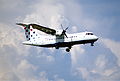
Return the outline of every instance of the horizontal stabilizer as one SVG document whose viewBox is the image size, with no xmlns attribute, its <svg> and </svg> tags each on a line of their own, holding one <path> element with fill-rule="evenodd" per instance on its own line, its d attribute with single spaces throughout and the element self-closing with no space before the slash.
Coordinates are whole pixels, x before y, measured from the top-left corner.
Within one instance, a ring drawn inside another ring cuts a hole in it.
<svg viewBox="0 0 120 81">
<path fill-rule="evenodd" d="M 28 25 L 26 24 L 20 23 L 16 23 L 17 25 L 24 26 L 24 27 Z"/>
</svg>

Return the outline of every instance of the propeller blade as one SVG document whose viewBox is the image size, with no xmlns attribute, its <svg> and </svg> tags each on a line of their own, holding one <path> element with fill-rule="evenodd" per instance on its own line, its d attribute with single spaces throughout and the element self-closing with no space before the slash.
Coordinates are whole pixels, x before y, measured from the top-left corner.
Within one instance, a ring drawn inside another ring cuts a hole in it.
<svg viewBox="0 0 120 81">
<path fill-rule="evenodd" d="M 61 26 L 62 30 L 64 30 L 63 27 L 62 23 Z"/>
<path fill-rule="evenodd" d="M 66 32 L 66 30 L 70 27 L 68 27 L 64 30 L 62 23 L 61 26 L 62 30 L 63 30 L 61 35 L 65 35 L 68 39 Z"/>
<path fill-rule="evenodd" d="M 68 27 L 64 30 L 66 31 L 69 27 Z"/>
<path fill-rule="evenodd" d="M 66 34 L 67 33 L 63 34 L 68 38 Z"/>
</svg>

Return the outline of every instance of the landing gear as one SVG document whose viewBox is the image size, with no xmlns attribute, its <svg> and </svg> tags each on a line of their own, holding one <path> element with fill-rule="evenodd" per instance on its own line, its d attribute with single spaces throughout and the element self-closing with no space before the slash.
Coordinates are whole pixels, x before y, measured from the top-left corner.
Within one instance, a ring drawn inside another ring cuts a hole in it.
<svg viewBox="0 0 120 81">
<path fill-rule="evenodd" d="M 68 52 L 70 52 L 70 49 L 68 48 L 65 50 Z"/>
<path fill-rule="evenodd" d="M 57 46 L 54 48 L 59 49 L 59 47 Z"/>
<path fill-rule="evenodd" d="M 92 41 L 91 46 L 94 46 L 94 42 L 93 43 Z"/>
<path fill-rule="evenodd" d="M 66 47 L 66 52 L 70 52 L 71 46 L 67 48 Z"/>
</svg>

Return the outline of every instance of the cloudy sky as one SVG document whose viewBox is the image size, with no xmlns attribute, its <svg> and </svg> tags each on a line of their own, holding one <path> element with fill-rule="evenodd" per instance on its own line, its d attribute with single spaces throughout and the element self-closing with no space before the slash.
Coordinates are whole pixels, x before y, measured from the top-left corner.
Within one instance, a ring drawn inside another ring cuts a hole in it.
<svg viewBox="0 0 120 81">
<path fill-rule="evenodd" d="M 120 19 L 120 10 L 119 8 L 120 0 L 0 0 L 0 81 L 120 81 L 120 39 L 119 35 L 120 25 L 119 23 Z M 39 24 L 56 29 L 60 29 L 61 22 L 65 27 L 69 26 L 68 33 L 73 33 L 77 32 L 86 31 L 85 30 L 94 32 L 99 38 L 99 39 L 92 48 L 89 44 L 87 45 L 81 45 L 73 46 L 70 53 L 66 53 L 64 49 L 57 50 L 38 47 L 26 46 L 23 45 L 22 42 L 25 41 L 24 30 L 20 27 L 15 25 L 16 22 L 30 23 L 34 23 Z"/>
</svg>

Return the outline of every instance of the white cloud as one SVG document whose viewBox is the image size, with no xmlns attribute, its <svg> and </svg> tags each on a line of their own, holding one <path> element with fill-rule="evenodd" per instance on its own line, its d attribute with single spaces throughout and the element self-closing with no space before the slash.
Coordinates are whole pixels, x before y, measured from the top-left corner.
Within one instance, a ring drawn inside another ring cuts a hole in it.
<svg viewBox="0 0 120 81">
<path fill-rule="evenodd" d="M 54 81 L 65 81 L 65 80 L 61 78 L 60 79 L 58 75 L 54 75 Z"/>
<path fill-rule="evenodd" d="M 108 61 L 107 60 L 105 56 L 106 55 L 99 55 L 96 60 L 95 63 L 95 65 L 99 68 L 103 68 L 104 69 Z"/>
<path fill-rule="evenodd" d="M 50 62 L 54 62 L 55 60 L 53 56 L 46 56 L 49 63 Z"/>
<path fill-rule="evenodd" d="M 6 11 L 4 10 L 9 10 L 9 11 L 14 8 L 17 7 L 18 4 L 22 4 L 23 2 L 23 0 L 9 0 L 11 1 L 5 0 L 0 0 L 0 9 Z"/>
<path fill-rule="evenodd" d="M 103 54 L 102 54 L 98 56 L 95 61 L 95 68 L 92 69 L 94 70 L 91 70 L 92 73 L 96 73 L 100 75 L 105 76 L 107 77 L 111 75 L 118 70 L 117 66 L 109 67 L 108 64 L 109 66 L 109 62 L 107 56 L 106 56 Z"/>
<path fill-rule="evenodd" d="M 79 29 L 75 26 L 72 27 L 72 32 L 77 32 L 78 30 Z"/>
<path fill-rule="evenodd" d="M 110 63 L 111 62 L 107 60 L 110 59 L 106 57 L 108 56 L 106 56 L 102 54 L 98 56 L 95 61 L 95 65 L 96 65 L 93 69 L 89 70 L 90 75 L 89 78 L 91 78 L 93 80 L 98 81 L 105 80 L 114 81 L 118 81 L 119 79 L 118 74 L 119 76 L 120 69 L 119 71 L 119 67 L 115 66 L 110 67 L 108 66 Z"/>
<path fill-rule="evenodd" d="M 39 67 L 32 65 L 28 60 L 24 59 L 27 57 L 29 58 L 31 54 L 29 51 L 30 47 L 26 46 L 23 45 L 22 42 L 23 41 L 25 40 L 24 36 L 24 32 L 22 31 L 25 31 L 19 28 L 21 27 L 17 27 L 15 28 L 10 25 L 8 25 L 4 23 L 0 23 L 0 43 L 1 41 L 0 46 L 0 80 L 2 81 L 6 80 L 7 81 L 20 81 L 18 80 L 23 81 L 39 81 L 38 77 L 35 76 L 34 73 L 37 69 Z M 52 56 L 48 56 L 45 54 L 46 55 L 39 57 L 41 58 L 45 57 L 46 62 L 54 62 L 54 58 Z M 39 52 L 35 52 L 38 53 L 42 52 L 41 51 L 40 48 L 39 51 L 37 50 L 35 50 Z M 32 49 L 31 50 L 32 52 Z"/>
<path fill-rule="evenodd" d="M 82 78 L 85 79 L 87 79 L 89 75 L 89 70 L 88 72 L 87 68 L 79 67 L 81 68 L 77 68 L 77 71 L 79 75 L 80 76 L 79 72 L 80 73 L 82 74 Z"/>
<path fill-rule="evenodd" d="M 75 67 L 77 65 L 80 55 L 84 53 L 85 51 L 85 49 L 84 49 L 78 45 L 74 46 L 73 47 L 71 50 L 71 57 L 72 63 L 72 67 Z"/>
<path fill-rule="evenodd" d="M 62 21 L 61 18 L 64 13 L 64 9 L 62 4 L 56 3 L 54 6 L 53 4 L 57 1 L 53 1 L 55 0 L 51 1 L 51 3 L 48 3 L 44 2 L 44 1 L 34 5 L 33 7 L 32 5 L 32 7 L 34 11 L 31 11 L 34 13 L 27 14 L 25 20 L 24 18 L 23 22 L 30 23 L 36 23 L 46 26 L 55 28 L 59 28 L 60 25 Z"/>
<path fill-rule="evenodd" d="M 9 63 L 14 61 L 10 60 L 12 59 L 8 57 L 10 56 L 6 56 L 8 55 L 2 50 L 5 48 L 0 48 L 0 81 L 5 81 L 3 80 L 8 81 L 17 81 L 15 80 L 19 81 L 19 79 L 15 74 L 13 71 L 11 64 L 12 66 L 12 63 Z M 12 57 L 14 56 L 10 54 L 11 58 Z M 9 50 L 8 52 L 10 52 Z M 6 50 L 5 49 L 5 51 L 6 51 Z"/>
<path fill-rule="evenodd" d="M 23 32 L 18 28 L 17 30 L 17 27 L 15 28 L 10 25 L 8 25 L 4 23 L 0 23 L 0 43 L 1 41 L 0 46 L 0 60 L 1 58 L 0 65 L 0 76 L 1 74 L 0 79 L 2 81 L 4 80 L 9 81 L 17 81 L 15 80 L 19 81 L 19 77 L 15 75 L 17 74 L 14 73 L 14 67 L 16 67 L 17 62 L 21 60 L 21 56 L 25 56 L 28 55 L 28 48 L 24 47 L 21 42 L 22 42 L 23 39 L 24 41 Z"/>
<path fill-rule="evenodd" d="M 102 41 L 106 48 L 110 49 L 113 54 L 118 58 L 118 64 L 120 67 L 120 49 L 119 51 L 120 46 L 120 42 L 114 41 L 115 40 L 106 39 L 102 39 Z"/>
<path fill-rule="evenodd" d="M 12 27 L 6 24 L 0 23 L 0 40 L 1 38 L 0 43 L 1 41 L 0 47 L 4 49 L 1 50 L 6 50 L 6 48 L 3 48 L 4 46 L 9 47 L 10 45 L 10 49 L 16 50 L 15 51 L 9 52 L 4 52 L 8 59 L 10 59 L 10 61 L 5 59 L 1 62 L 3 65 L 3 66 L 4 67 L 0 67 L 1 71 L 2 70 L 0 76 L 1 74 L 1 80 L 5 79 L 3 75 L 9 74 L 7 75 L 10 76 L 9 73 L 10 72 L 6 70 L 7 69 L 8 69 L 12 66 L 11 69 L 14 69 L 10 71 L 12 72 L 11 75 L 12 75 L 13 72 L 13 76 L 10 77 L 15 77 L 15 76 L 21 81 L 37 81 L 39 80 L 43 81 L 47 81 L 49 80 L 45 77 L 41 76 L 41 78 L 34 76 L 34 70 L 37 68 L 34 66 L 25 59 L 23 61 L 23 58 L 27 57 L 29 58 L 29 47 L 22 45 L 22 41 L 25 40 L 24 35 L 24 30 L 22 30 L 19 28 Z M 23 21 L 25 23 L 38 23 L 38 22 L 43 25 L 47 26 L 51 26 L 57 28 L 61 23 L 62 22 L 61 17 L 63 16 L 60 16 L 64 13 L 63 6 L 60 4 L 55 5 L 43 2 L 38 4 L 32 5 L 31 6 L 33 10 L 31 14 L 27 14 Z M 46 55 L 39 55 L 40 60 L 41 58 L 45 60 L 50 63 L 50 62 L 54 62 L 54 60 L 53 56 L 48 55 L 44 54 Z M 16 63 L 11 64 L 12 57 L 16 58 L 14 59 L 12 60 Z M 4 62 L 6 62 L 10 65 L 5 65 Z M 39 51 L 35 53 L 39 53 L 41 52 L 39 48 Z M 7 68 L 5 69 L 5 70 L 4 70 L 1 68 L 5 67 Z M 12 80 L 13 81 L 13 79 L 8 78 L 8 80 Z M 19 21 L 19 18 L 16 20 Z M 6 7 L 5 5 L 2 7 Z M 11 52 L 12 54 L 12 55 L 10 54 Z M 55 21 L 53 20 L 56 19 Z M 9 6 L 8 4 L 7 6 Z M 23 19 L 22 17 L 21 19 Z M 7 77 L 6 78 L 7 80 Z"/>
<path fill-rule="evenodd" d="M 43 72 L 40 72 L 39 76 L 40 75 L 39 81 L 49 81 L 47 77 L 47 73 L 45 71 L 41 71 Z"/>
<path fill-rule="evenodd" d="M 113 65 L 109 66 L 109 64 L 111 64 L 110 60 L 112 60 L 105 55 L 107 54 L 99 54 L 94 61 L 94 62 L 91 66 L 90 64 L 91 68 L 83 66 L 85 67 L 82 67 L 82 65 L 78 66 L 80 61 L 76 58 L 75 57 L 76 62 L 76 66 L 75 64 L 74 67 L 73 71 L 72 71 L 74 76 L 80 77 L 85 80 L 88 81 L 95 81 L 93 80 L 97 81 L 106 80 L 112 81 L 116 81 L 120 79 L 119 78 L 118 76 L 120 71 L 118 66 Z M 89 66 L 89 61 L 88 64 Z M 77 55 L 76 57 L 78 57 Z"/>
<path fill-rule="evenodd" d="M 45 62 L 43 63 L 49 63 L 47 64 L 52 63 L 56 62 L 55 61 L 55 58 L 51 55 L 47 55 L 44 50 L 44 54 L 41 50 L 41 52 L 39 51 L 38 52 L 36 56 L 37 59 L 41 59 L 41 60 Z M 39 49 L 38 47 L 38 51 Z M 51 51 L 50 49 L 49 51 Z"/>
<path fill-rule="evenodd" d="M 21 61 L 17 67 L 17 69 L 21 71 L 25 71 L 30 68 L 31 69 L 35 70 L 36 68 L 26 60 L 24 59 L 25 60 L 21 60 Z"/>
<path fill-rule="evenodd" d="M 5 23 L 0 23 L 0 35 L 1 33 L 0 38 L 1 39 L 0 42 L 1 42 L 0 45 L 1 48 L 6 45 L 6 46 L 10 46 L 15 48 L 15 50 L 17 50 L 19 55 L 23 55 L 21 54 L 26 53 L 26 55 L 28 51 L 26 51 L 30 48 L 25 46 L 22 44 L 23 39 L 24 40 L 25 40 L 24 33 L 23 31 L 25 30 L 22 30 L 18 27 L 16 25 L 16 28 L 11 26 L 12 25 L 3 24 Z"/>
<path fill-rule="evenodd" d="M 27 61 L 28 60 L 22 59 L 24 60 L 21 60 L 19 64 L 15 67 L 14 68 L 14 73 L 15 73 L 17 77 L 20 77 L 18 78 L 22 81 L 29 81 L 27 80 L 34 81 L 35 80 L 34 71 L 37 70 L 37 67 L 34 66 Z"/>
</svg>

